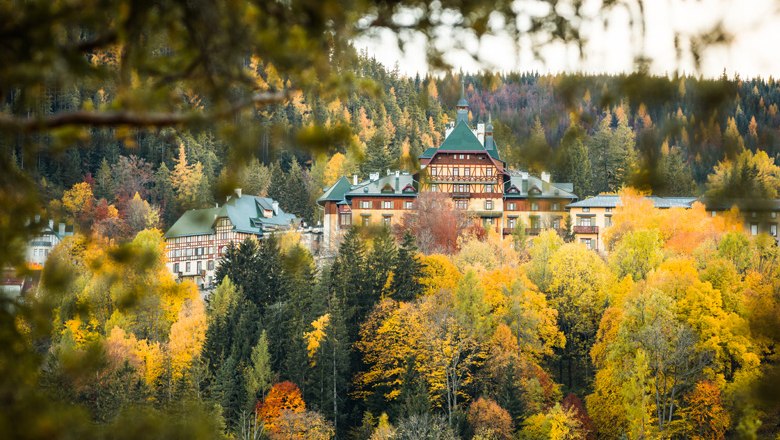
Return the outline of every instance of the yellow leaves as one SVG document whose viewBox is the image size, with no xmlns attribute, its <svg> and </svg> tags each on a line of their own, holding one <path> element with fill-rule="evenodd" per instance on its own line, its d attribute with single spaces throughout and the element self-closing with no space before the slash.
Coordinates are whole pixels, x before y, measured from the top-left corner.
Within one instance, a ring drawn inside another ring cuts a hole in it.
<svg viewBox="0 0 780 440">
<path fill-rule="evenodd" d="M 135 354 L 140 360 L 142 366 L 140 372 L 142 378 L 147 385 L 154 386 L 156 382 L 165 370 L 165 360 L 162 348 L 160 342 L 151 342 L 143 338 L 136 343 Z"/>
<path fill-rule="evenodd" d="M 325 314 L 311 323 L 313 330 L 309 332 L 304 332 L 303 337 L 307 344 L 307 353 L 312 366 L 316 365 L 315 356 L 322 342 L 325 338 L 327 336 L 325 331 L 330 321 L 330 314 Z"/>
<path fill-rule="evenodd" d="M 424 286 L 423 295 L 425 296 L 437 293 L 441 290 L 454 290 L 458 283 L 461 275 L 457 268 L 450 260 L 447 256 L 440 254 L 432 254 L 430 255 L 420 255 L 419 258 L 424 267 L 421 282 Z"/>
<path fill-rule="evenodd" d="M 168 354 L 170 359 L 171 373 L 172 380 L 176 381 L 183 378 L 191 363 L 200 353 L 206 337 L 207 324 L 206 320 L 205 307 L 202 300 L 198 297 L 194 299 L 190 299 L 179 312 L 179 318 L 171 327 L 168 345 Z"/>
<path fill-rule="evenodd" d="M 337 152 L 328 161 L 324 171 L 323 185 L 327 186 L 331 186 L 342 176 L 349 174 L 349 164 L 345 155 Z"/>
<path fill-rule="evenodd" d="M 81 182 L 76 184 L 70 189 L 64 192 L 62 199 L 62 206 L 73 218 L 77 218 L 84 213 L 89 211 L 93 203 L 93 194 L 91 186 L 85 182 Z"/>
</svg>

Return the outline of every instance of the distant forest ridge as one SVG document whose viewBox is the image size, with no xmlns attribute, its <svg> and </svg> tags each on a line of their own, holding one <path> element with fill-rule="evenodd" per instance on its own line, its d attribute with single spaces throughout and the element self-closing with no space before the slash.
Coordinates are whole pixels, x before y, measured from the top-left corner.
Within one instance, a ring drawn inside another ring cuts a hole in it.
<svg viewBox="0 0 780 440">
<path fill-rule="evenodd" d="M 536 172 L 551 171 L 556 181 L 573 182 L 579 197 L 616 190 L 626 183 L 664 195 L 701 195 L 708 175 L 720 160 L 737 157 L 742 150 L 764 150 L 772 160 L 779 156 L 780 88 L 774 79 L 659 77 L 639 75 L 542 75 L 530 73 L 449 73 L 442 76 L 406 77 L 363 54 L 355 54 L 351 64 L 339 67 L 364 87 L 352 87 L 343 97 L 327 101 L 314 93 L 294 93 L 286 103 L 254 109 L 257 127 L 249 127 L 243 148 L 267 167 L 278 162 L 283 173 L 289 173 L 293 162 L 301 164 L 304 185 L 312 201 L 341 174 L 361 174 L 389 169 L 416 170 L 418 157 L 424 149 L 442 143 L 446 124 L 453 120 L 463 81 L 473 123 L 491 118 L 502 157 L 510 167 Z M 57 132 L 38 135 L 44 147 L 31 154 L 15 139 L 0 140 L 0 152 L 38 180 L 44 203 L 61 197 L 66 189 L 119 163 L 121 157 L 135 156 L 152 176 L 162 164 L 172 170 L 181 157 L 179 147 L 184 144 L 189 165 L 202 164 L 204 196 L 189 205 L 211 205 L 217 198 L 217 188 L 224 190 L 230 173 L 224 172 L 234 148 L 217 131 L 206 126 L 198 129 L 133 130 L 93 128 L 74 134 Z M 98 88 L 49 89 L 43 110 L 52 114 L 91 106 L 98 107 L 112 92 L 111 83 Z M 347 126 L 352 135 L 319 149 L 303 148 L 294 134 L 315 127 Z M 296 86 L 280 75 L 273 65 L 253 60 L 248 66 L 266 90 L 293 90 Z M 166 205 L 165 200 L 155 200 L 154 178 L 139 184 L 147 189 L 151 203 Z M 267 183 L 258 183 L 258 192 L 274 193 Z M 302 215 L 313 220 L 313 202 Z M 209 107 L 194 95 L 190 101 L 196 106 Z M 177 211 L 164 214 L 165 224 L 177 216 Z M 103 194 L 110 203 L 116 195 L 104 189 Z"/>
</svg>

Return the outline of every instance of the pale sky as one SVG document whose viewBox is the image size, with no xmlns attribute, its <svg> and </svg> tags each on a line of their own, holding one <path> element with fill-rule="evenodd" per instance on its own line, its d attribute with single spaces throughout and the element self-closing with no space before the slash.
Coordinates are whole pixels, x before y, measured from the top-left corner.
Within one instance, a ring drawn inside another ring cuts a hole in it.
<svg viewBox="0 0 780 440">
<path fill-rule="evenodd" d="M 780 76 L 780 0 L 645 0 L 647 30 L 644 42 L 645 53 L 652 59 L 651 72 L 657 74 L 670 74 L 677 70 L 685 73 L 716 77 L 725 69 L 730 77 L 737 73 L 743 78 Z M 607 29 L 594 22 L 582 31 L 591 40 L 584 50 L 586 58 L 578 61 L 575 47 L 567 49 L 559 44 L 547 47 L 544 52 L 546 63 L 534 59 L 528 47 L 518 53 L 509 37 L 485 37 L 480 45 L 477 41 L 466 41 L 469 50 L 476 50 L 486 62 L 480 65 L 465 54 L 452 50 L 445 51 L 447 60 L 457 68 L 471 73 L 480 70 L 558 72 L 615 73 L 634 70 L 633 58 L 641 42 L 632 42 L 628 24 L 628 13 L 622 9 L 611 12 Z M 391 68 L 397 63 L 402 74 L 411 75 L 427 72 L 423 48 L 425 41 L 421 38 L 403 53 L 398 50 L 388 33 L 374 38 L 364 38 L 355 42 L 358 48 L 364 48 L 379 61 Z M 735 39 L 729 47 L 710 48 L 704 54 L 700 71 L 696 72 L 688 50 L 681 63 L 676 62 L 673 38 L 674 31 L 694 34 L 698 31 L 710 28 L 720 21 Z M 597 12 L 601 0 L 585 0 L 585 10 Z M 436 43 L 447 48 L 449 34 Z"/>
</svg>

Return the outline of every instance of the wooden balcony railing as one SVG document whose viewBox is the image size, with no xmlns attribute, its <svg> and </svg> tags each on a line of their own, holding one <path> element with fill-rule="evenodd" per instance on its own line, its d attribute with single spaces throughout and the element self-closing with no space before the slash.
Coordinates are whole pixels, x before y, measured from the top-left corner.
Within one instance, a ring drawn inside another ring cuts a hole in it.
<svg viewBox="0 0 780 440">
<path fill-rule="evenodd" d="M 573 226 L 573 232 L 576 234 L 598 234 L 599 230 L 598 226 Z"/>
</svg>

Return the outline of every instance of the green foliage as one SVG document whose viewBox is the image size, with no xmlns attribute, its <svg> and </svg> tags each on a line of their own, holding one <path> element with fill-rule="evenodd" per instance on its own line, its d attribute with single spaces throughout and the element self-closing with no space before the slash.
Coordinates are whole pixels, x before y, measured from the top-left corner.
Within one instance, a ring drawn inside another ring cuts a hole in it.
<svg viewBox="0 0 780 440">
<path fill-rule="evenodd" d="M 628 275 L 637 281 L 643 279 L 647 273 L 660 265 L 664 258 L 662 247 L 663 245 L 659 230 L 640 230 L 630 232 L 624 235 L 616 245 L 610 254 L 609 258 L 610 266 L 618 279 Z"/>
</svg>

